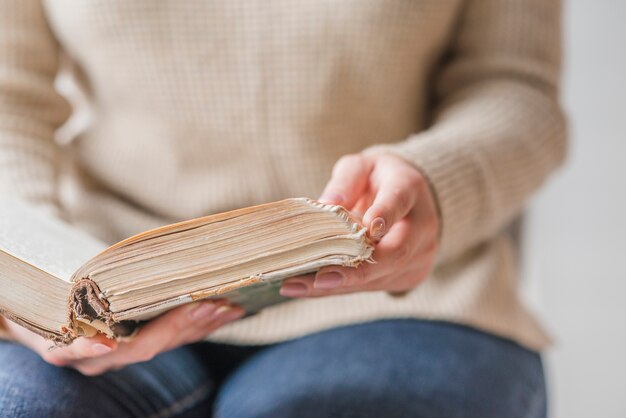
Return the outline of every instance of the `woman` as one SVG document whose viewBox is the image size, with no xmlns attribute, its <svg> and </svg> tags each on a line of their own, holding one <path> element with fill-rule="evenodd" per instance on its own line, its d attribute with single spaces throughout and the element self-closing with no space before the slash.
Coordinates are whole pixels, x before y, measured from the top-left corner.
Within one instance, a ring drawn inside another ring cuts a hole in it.
<svg viewBox="0 0 626 418">
<path fill-rule="evenodd" d="M 557 0 L 503 0 L 244 1 L 79 1 L 3 0 L 0 16 L 0 192 L 24 199 L 110 242 L 165 223 L 292 196 L 316 196 L 359 213 L 376 241 L 376 263 L 353 269 L 328 267 L 314 275 L 291 278 L 280 291 L 294 300 L 243 320 L 241 309 L 218 310 L 208 301 L 175 309 L 147 325 L 131 343 L 84 337 L 69 347 L 48 351 L 49 343 L 6 320 L 8 341 L 0 344 L 0 406 L 8 416 L 174 416 L 275 417 L 280 416 L 545 417 L 546 399 L 540 353 L 550 341 L 520 302 L 516 289 L 516 241 L 511 230 L 527 199 L 565 157 L 565 126 L 557 98 L 559 68 L 560 8 Z M 52 139 L 71 111 L 53 85 L 63 56 L 69 62 L 93 112 L 89 126 L 62 148 Z M 58 192 L 58 172 L 71 184 Z"/>
</svg>

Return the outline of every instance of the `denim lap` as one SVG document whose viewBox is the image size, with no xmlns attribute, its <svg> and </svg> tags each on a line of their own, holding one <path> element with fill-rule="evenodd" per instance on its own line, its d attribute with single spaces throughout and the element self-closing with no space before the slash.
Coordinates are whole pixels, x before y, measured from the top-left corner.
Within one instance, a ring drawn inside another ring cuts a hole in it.
<svg viewBox="0 0 626 418">
<path fill-rule="evenodd" d="M 218 418 L 307 417 L 513 417 L 544 418 L 546 405 L 544 379 L 540 356 L 513 343 L 466 327 L 446 323 L 412 320 L 384 320 L 364 324 L 341 327 L 272 346 L 255 348 L 206 343 L 186 347 L 162 354 L 150 361 L 95 377 L 86 377 L 73 370 L 51 366 L 27 349 L 12 343 L 0 342 L 0 417 L 45 417 L 180 417 L 211 416 L 211 410 Z"/>
<path fill-rule="evenodd" d="M 156 356 L 153 360 L 95 377 L 87 377 L 72 369 L 55 367 L 44 362 L 38 355 L 19 345 L 0 341 L 0 417 L 46 417 L 50 418 L 95 417 L 183 417 L 206 416 L 206 411 L 210 409 L 210 398 L 214 385 L 193 351 L 188 348 L 182 348 Z"/>
<path fill-rule="evenodd" d="M 219 418 L 305 417 L 400 417 L 425 418 L 469 417 L 473 418 L 510 417 L 544 418 L 546 414 L 546 400 L 543 371 L 540 356 L 511 342 L 464 327 L 445 323 L 409 320 L 389 320 L 334 329 L 269 348 L 252 357 L 234 372 L 220 390 L 215 409 Z"/>
</svg>

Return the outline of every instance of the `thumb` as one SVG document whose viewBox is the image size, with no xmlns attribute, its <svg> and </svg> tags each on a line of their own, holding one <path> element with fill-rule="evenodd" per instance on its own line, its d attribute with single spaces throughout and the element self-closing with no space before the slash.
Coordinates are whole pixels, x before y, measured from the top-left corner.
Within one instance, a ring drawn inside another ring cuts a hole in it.
<svg viewBox="0 0 626 418">
<path fill-rule="evenodd" d="M 366 156 L 359 154 L 350 154 L 340 158 L 336 163 L 333 169 L 331 177 L 322 194 L 319 199 L 322 203 L 339 204 L 343 206 L 347 209 L 351 209 L 366 190 L 368 185 L 369 176 L 373 167 L 373 162 Z"/>
</svg>

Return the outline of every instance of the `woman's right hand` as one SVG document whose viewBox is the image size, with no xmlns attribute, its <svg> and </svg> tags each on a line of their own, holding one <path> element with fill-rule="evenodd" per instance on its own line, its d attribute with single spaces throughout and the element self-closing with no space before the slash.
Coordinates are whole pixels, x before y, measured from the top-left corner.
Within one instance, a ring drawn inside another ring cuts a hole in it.
<svg viewBox="0 0 626 418">
<path fill-rule="evenodd" d="M 139 330 L 136 336 L 127 342 L 117 342 L 101 334 L 90 338 L 81 337 L 73 341 L 70 345 L 54 348 L 51 342 L 12 321 L 4 321 L 7 329 L 15 340 L 36 352 L 47 362 L 56 366 L 71 367 L 86 375 L 96 375 L 131 364 L 150 360 L 159 353 L 201 340 L 207 335 L 224 325 L 242 317 L 245 313 L 241 308 L 230 306 L 220 301 L 202 301 L 178 307 L 149 322 Z"/>
</svg>

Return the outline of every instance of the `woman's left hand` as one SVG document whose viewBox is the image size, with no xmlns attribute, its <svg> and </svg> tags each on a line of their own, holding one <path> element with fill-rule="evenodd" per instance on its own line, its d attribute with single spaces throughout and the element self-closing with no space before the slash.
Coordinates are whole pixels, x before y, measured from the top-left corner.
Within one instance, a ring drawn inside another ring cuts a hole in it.
<svg viewBox="0 0 626 418">
<path fill-rule="evenodd" d="M 319 200 L 325 203 L 339 204 L 357 215 L 363 214 L 362 221 L 375 244 L 374 258 L 376 263 L 364 263 L 356 268 L 333 266 L 324 267 L 315 274 L 294 277 L 285 281 L 279 292 L 285 297 L 314 297 L 365 291 L 403 292 L 412 289 L 426 279 L 433 266 L 436 254 L 439 231 L 439 222 L 434 197 L 425 178 L 417 168 L 401 158 L 391 154 L 369 154 L 345 155 L 334 166 L 331 178 Z"/>
</svg>

